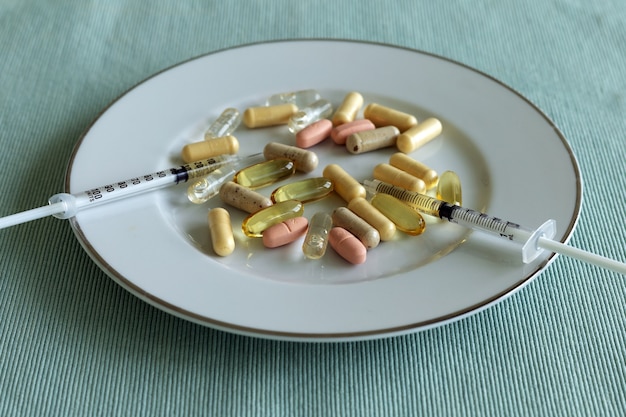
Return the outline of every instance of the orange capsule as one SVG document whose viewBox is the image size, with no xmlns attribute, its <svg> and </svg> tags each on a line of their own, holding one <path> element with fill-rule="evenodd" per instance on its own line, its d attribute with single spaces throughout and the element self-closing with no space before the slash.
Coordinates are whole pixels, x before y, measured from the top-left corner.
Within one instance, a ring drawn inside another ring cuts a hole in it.
<svg viewBox="0 0 626 417">
<path fill-rule="evenodd" d="M 367 249 L 359 239 L 346 230 L 340 227 L 333 227 L 328 235 L 329 243 L 334 250 L 343 258 L 347 261 L 353 264 L 361 264 L 366 261 L 367 253 Z"/>
<path fill-rule="evenodd" d="M 317 121 L 297 132 L 295 140 L 296 140 L 296 146 L 302 148 L 309 148 L 319 143 L 328 138 L 332 129 L 332 122 L 327 119 L 322 119 Z"/>
<path fill-rule="evenodd" d="M 265 247 L 270 248 L 274 248 L 286 245 L 293 242 L 306 233 L 308 226 L 308 222 L 307 217 L 296 217 L 274 225 L 270 227 L 263 232 L 262 240 Z"/>
</svg>

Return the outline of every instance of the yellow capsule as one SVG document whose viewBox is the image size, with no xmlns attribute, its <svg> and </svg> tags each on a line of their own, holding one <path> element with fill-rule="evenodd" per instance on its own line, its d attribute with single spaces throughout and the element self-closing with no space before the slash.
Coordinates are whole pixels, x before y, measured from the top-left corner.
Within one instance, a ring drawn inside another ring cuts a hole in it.
<svg viewBox="0 0 626 417">
<path fill-rule="evenodd" d="M 260 210 L 252 214 L 245 218 L 242 224 L 242 229 L 245 235 L 251 237 L 262 237 L 262 233 L 268 228 L 276 224 L 280 223 L 289 219 L 302 216 L 304 209 L 304 204 L 296 200 L 290 200 L 281 202 Z"/>
<path fill-rule="evenodd" d="M 217 207 L 208 211 L 208 221 L 212 244 L 214 252 L 220 256 L 225 256 L 229 255 L 234 251 L 235 243 L 230 216 L 226 209 Z"/>
<path fill-rule="evenodd" d="M 361 108 L 363 106 L 364 100 L 361 94 L 357 92 L 349 92 L 345 97 L 343 101 L 337 109 L 334 114 L 332 118 L 332 122 L 334 126 L 335 126 L 354 121 L 358 112 Z"/>
<path fill-rule="evenodd" d="M 334 190 L 347 202 L 357 197 L 365 197 L 366 193 L 365 188 L 341 167 L 336 164 L 328 164 L 323 171 L 323 176 L 331 180 L 334 186 Z"/>
<path fill-rule="evenodd" d="M 312 151 L 289 145 L 277 142 L 271 142 L 266 144 L 263 150 L 264 157 L 267 159 L 285 158 L 294 161 L 296 170 L 307 173 L 311 172 L 318 166 L 319 160 L 316 154 Z"/>
<path fill-rule="evenodd" d="M 284 185 L 274 190 L 271 195 L 271 200 L 275 203 L 290 200 L 297 200 L 305 203 L 315 201 L 323 198 L 329 195 L 333 190 L 333 184 L 331 180 L 323 177 L 314 177 L 305 179 Z"/>
<path fill-rule="evenodd" d="M 253 128 L 287 124 L 290 118 L 298 110 L 297 105 L 290 103 L 269 106 L 251 107 L 246 109 L 244 112 L 243 117 L 244 124 L 249 128 Z"/>
<path fill-rule="evenodd" d="M 416 117 L 409 114 L 375 103 L 370 103 L 363 111 L 364 118 L 371 120 L 377 127 L 380 127 L 392 125 L 397 127 L 402 132 L 403 132 L 418 124 Z"/>
<path fill-rule="evenodd" d="M 227 154 L 236 154 L 239 149 L 239 141 L 233 136 L 222 136 L 224 137 L 215 138 L 189 144 L 183 147 L 181 155 L 184 162 L 188 163 L 210 158 L 215 156 Z"/>
<path fill-rule="evenodd" d="M 252 165 L 237 172 L 234 177 L 233 181 L 243 186 L 253 189 L 259 188 L 287 178 L 291 176 L 295 173 L 295 163 L 289 159 L 283 158 L 278 158 Z"/>
<path fill-rule="evenodd" d="M 424 232 L 426 224 L 422 216 L 415 210 L 396 198 L 390 195 L 377 192 L 371 200 L 371 204 L 392 221 L 396 225 L 397 229 L 402 231 L 410 235 L 418 235 Z"/>
<path fill-rule="evenodd" d="M 420 162 L 403 153 L 399 152 L 392 155 L 389 159 L 389 164 L 416 177 L 421 179 L 425 183 L 426 189 L 430 189 L 436 186 L 438 182 L 438 175 L 435 170 Z"/>
<path fill-rule="evenodd" d="M 373 172 L 373 177 L 378 180 L 384 182 L 401 187 L 408 190 L 420 193 L 423 193 L 427 190 L 424 181 L 389 164 L 382 163 L 375 166 Z"/>
<path fill-rule="evenodd" d="M 439 135 L 442 131 L 442 124 L 437 118 L 429 118 L 412 127 L 398 136 L 396 145 L 399 150 L 405 153 L 410 153 L 427 143 Z"/>
<path fill-rule="evenodd" d="M 440 176 L 436 194 L 438 199 L 451 204 L 462 206 L 462 188 L 460 179 L 456 173 L 452 171 L 446 171 Z"/>
<path fill-rule="evenodd" d="M 396 227 L 394 223 L 373 206 L 365 199 L 361 197 L 358 197 L 353 199 L 349 202 L 347 207 L 353 212 L 368 223 L 378 231 L 380 236 L 380 241 L 387 241 L 393 239 L 396 232 Z"/>
</svg>

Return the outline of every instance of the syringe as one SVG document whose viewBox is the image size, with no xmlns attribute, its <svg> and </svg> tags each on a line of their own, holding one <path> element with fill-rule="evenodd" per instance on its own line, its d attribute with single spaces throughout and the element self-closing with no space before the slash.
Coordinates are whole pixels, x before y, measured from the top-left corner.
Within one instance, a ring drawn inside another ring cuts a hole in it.
<svg viewBox="0 0 626 417">
<path fill-rule="evenodd" d="M 556 241 L 552 239 L 556 232 L 556 223 L 553 219 L 547 221 L 535 230 L 520 226 L 519 224 L 504 220 L 470 209 L 451 204 L 426 195 L 414 192 L 377 180 L 365 180 L 363 184 L 367 191 L 371 193 L 385 193 L 395 197 L 422 213 L 441 218 L 468 228 L 498 236 L 522 244 L 522 262 L 530 263 L 546 250 L 581 260 L 622 274 L 626 274 L 626 264 L 597 255 Z"/>
<path fill-rule="evenodd" d="M 52 215 L 61 219 L 67 219 L 73 217 L 81 210 L 177 184 L 186 182 L 190 180 L 206 176 L 221 167 L 232 165 L 242 167 L 257 161 L 260 154 L 256 154 L 245 157 L 241 157 L 234 155 L 223 155 L 190 163 L 180 166 L 112 183 L 85 191 L 73 194 L 63 193 L 56 194 L 50 197 L 48 205 L 0 218 L 0 229 L 5 228 Z"/>
</svg>

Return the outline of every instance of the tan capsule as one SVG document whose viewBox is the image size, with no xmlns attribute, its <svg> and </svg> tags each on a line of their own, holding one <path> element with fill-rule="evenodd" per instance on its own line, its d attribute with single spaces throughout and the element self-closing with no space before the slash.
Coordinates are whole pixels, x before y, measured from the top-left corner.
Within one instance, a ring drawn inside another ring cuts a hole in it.
<svg viewBox="0 0 626 417">
<path fill-rule="evenodd" d="M 420 162 L 403 153 L 399 152 L 390 156 L 389 160 L 389 164 L 420 179 L 426 184 L 426 189 L 430 189 L 437 185 L 438 181 L 438 175 L 435 170 Z"/>
<path fill-rule="evenodd" d="M 228 256 L 234 251 L 235 243 L 232 226 L 229 213 L 226 209 L 217 207 L 208 211 L 208 221 L 212 244 L 214 252 L 220 256 Z"/>
<path fill-rule="evenodd" d="M 366 191 L 364 187 L 342 168 L 336 164 L 328 164 L 323 171 L 323 176 L 329 179 L 333 182 L 335 191 L 347 202 L 357 197 L 366 197 Z"/>
<path fill-rule="evenodd" d="M 267 197 L 247 187 L 241 185 L 232 181 L 228 181 L 220 188 L 219 195 L 223 202 L 248 213 L 254 213 L 266 207 L 272 206 L 272 201 Z"/>
<path fill-rule="evenodd" d="M 358 238 L 368 249 L 375 248 L 380 243 L 380 234 L 375 228 L 348 208 L 344 207 L 339 207 L 333 211 L 332 218 L 334 226 L 341 227 L 347 230 Z"/>
<path fill-rule="evenodd" d="M 243 123 L 249 128 L 254 128 L 278 125 L 287 124 L 291 116 L 298 111 L 297 105 L 290 103 L 268 106 L 251 107 L 246 109 L 243 114 Z"/>
<path fill-rule="evenodd" d="M 394 126 L 386 126 L 370 130 L 362 131 L 351 135 L 347 138 L 345 146 L 348 151 L 353 154 L 359 154 L 375 150 L 393 146 L 396 144 L 397 137 L 400 133 L 398 129 Z"/>
<path fill-rule="evenodd" d="M 319 160 L 317 156 L 314 152 L 294 146 L 276 142 L 269 142 L 264 148 L 263 153 L 265 158 L 268 159 L 285 158 L 293 161 L 297 170 L 306 173 L 313 171 L 318 166 Z"/>
<path fill-rule="evenodd" d="M 412 191 L 420 193 L 424 193 L 426 190 L 426 186 L 423 180 L 397 168 L 389 164 L 382 163 L 375 166 L 373 172 L 373 177 L 378 180 Z"/>
<path fill-rule="evenodd" d="M 401 152 L 408 153 L 412 152 L 430 141 L 439 135 L 442 131 L 442 124 L 437 118 L 429 118 L 410 128 L 398 136 L 396 144 L 397 147 Z"/>
<path fill-rule="evenodd" d="M 332 118 L 332 122 L 334 126 L 336 126 L 353 121 L 356 117 L 357 114 L 363 105 L 364 100 L 361 94 L 357 92 L 349 92 L 345 97 L 343 101 L 337 109 L 334 114 Z"/>
<path fill-rule="evenodd" d="M 185 145 L 182 150 L 181 156 L 184 162 L 188 163 L 210 158 L 215 156 L 227 154 L 236 154 L 239 149 L 239 141 L 233 136 L 225 136 L 217 138 L 210 139 Z"/>
<path fill-rule="evenodd" d="M 364 220 L 377 230 L 380 236 L 380 241 L 387 241 L 392 240 L 396 232 L 396 227 L 394 223 L 373 206 L 365 199 L 360 197 L 358 197 L 353 199 L 349 202 L 347 207 L 358 216 Z"/>
<path fill-rule="evenodd" d="M 403 132 L 418 124 L 417 120 L 413 115 L 375 103 L 370 103 L 364 110 L 364 118 L 371 120 L 377 127 L 381 127 L 391 125 L 395 126 L 402 132 Z"/>
</svg>

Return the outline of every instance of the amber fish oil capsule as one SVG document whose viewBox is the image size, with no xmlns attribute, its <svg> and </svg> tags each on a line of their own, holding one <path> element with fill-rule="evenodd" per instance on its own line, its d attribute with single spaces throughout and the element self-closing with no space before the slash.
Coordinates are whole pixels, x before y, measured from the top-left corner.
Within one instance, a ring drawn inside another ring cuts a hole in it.
<svg viewBox="0 0 626 417">
<path fill-rule="evenodd" d="M 277 158 L 249 166 L 237 172 L 234 177 L 233 181 L 245 187 L 253 189 L 262 187 L 287 178 L 291 176 L 295 173 L 295 165 L 292 160 L 284 158 Z"/>
<path fill-rule="evenodd" d="M 264 146 L 263 154 L 266 159 L 286 158 L 291 160 L 294 162 L 296 170 L 306 173 L 313 171 L 318 166 L 319 160 L 317 156 L 314 152 L 297 147 L 277 142 L 271 142 Z"/>
<path fill-rule="evenodd" d="M 375 248 L 380 242 L 380 235 L 376 229 L 349 209 L 345 207 L 339 207 L 334 210 L 332 215 L 333 225 L 344 228 L 354 235 L 369 249 Z"/>
<path fill-rule="evenodd" d="M 410 153 L 434 139 L 442 132 L 442 124 L 437 118 L 429 118 L 403 132 L 397 139 L 396 146 L 401 152 Z"/>
<path fill-rule="evenodd" d="M 371 204 L 392 221 L 396 224 L 397 229 L 402 231 L 410 235 L 420 235 L 425 229 L 426 224 L 422 216 L 415 210 L 396 198 L 390 195 L 381 193 L 376 193 L 371 200 Z"/>
<path fill-rule="evenodd" d="M 332 122 L 334 126 L 336 126 L 350 122 L 354 121 L 364 102 L 363 96 L 357 92 L 350 92 L 345 96 L 343 101 L 337 109 L 334 114 L 332 118 Z"/>
<path fill-rule="evenodd" d="M 282 186 L 273 191 L 271 195 L 271 199 L 274 203 L 290 200 L 297 200 L 306 203 L 321 199 L 329 195 L 334 189 L 332 181 L 323 177 L 313 177 L 290 183 Z"/>
<path fill-rule="evenodd" d="M 438 199 L 454 205 L 462 206 L 462 190 L 460 178 L 454 171 L 446 171 L 441 174 L 437 188 L 436 194 Z"/>
<path fill-rule="evenodd" d="M 239 209 L 248 213 L 254 213 L 262 209 L 272 205 L 272 201 L 267 197 L 247 187 L 241 185 L 232 181 L 228 181 L 219 189 L 219 196 L 223 202 L 231 206 Z"/>
<path fill-rule="evenodd" d="M 381 242 L 382 241 L 387 241 L 392 240 L 396 232 L 396 227 L 394 223 L 373 206 L 365 199 L 360 197 L 358 197 L 351 200 L 348 204 L 348 209 L 367 222 L 379 232 Z"/>
<path fill-rule="evenodd" d="M 377 127 L 392 125 L 397 127 L 402 132 L 403 132 L 418 124 L 417 120 L 413 115 L 385 106 L 375 103 L 370 103 L 364 110 L 363 114 L 364 118 L 371 120 Z"/>
<path fill-rule="evenodd" d="M 348 151 L 353 154 L 359 154 L 388 147 L 394 146 L 400 132 L 396 126 L 386 126 L 370 130 L 362 131 L 351 135 L 347 138 L 345 146 Z"/>
<path fill-rule="evenodd" d="M 336 164 L 328 164 L 323 171 L 323 177 L 330 179 L 333 183 L 335 192 L 347 202 L 357 197 L 366 197 L 366 189 L 340 166 Z"/>
<path fill-rule="evenodd" d="M 242 224 L 242 229 L 245 235 L 251 237 L 262 237 L 263 232 L 270 227 L 276 224 L 280 223 L 289 219 L 302 216 L 305 208 L 301 202 L 294 200 L 288 200 L 288 201 L 277 203 L 252 214 L 245 218 Z"/>
<path fill-rule="evenodd" d="M 269 106 L 250 107 L 245 110 L 243 116 L 243 123 L 249 128 L 256 128 L 287 124 L 291 116 L 298 111 L 297 105 L 290 103 Z"/>
<path fill-rule="evenodd" d="M 314 260 L 323 257 L 326 251 L 328 243 L 328 235 L 332 226 L 332 217 L 326 212 L 316 212 L 311 218 L 305 238 L 302 246 L 302 250 L 306 258 Z"/>
<path fill-rule="evenodd" d="M 235 243 L 230 216 L 227 210 L 219 207 L 209 210 L 208 215 L 208 222 L 213 249 L 216 254 L 220 256 L 228 256 L 234 251 Z"/>
<path fill-rule="evenodd" d="M 438 181 L 438 175 L 435 170 L 420 162 L 401 152 L 397 152 L 390 156 L 389 160 L 389 164 L 422 180 L 425 184 L 427 189 L 431 189 L 437 185 Z"/>
<path fill-rule="evenodd" d="M 205 159 L 220 155 L 229 154 L 236 154 L 239 149 L 239 141 L 233 136 L 226 136 L 188 144 L 183 147 L 181 155 L 184 162 L 188 163 Z"/>
</svg>

